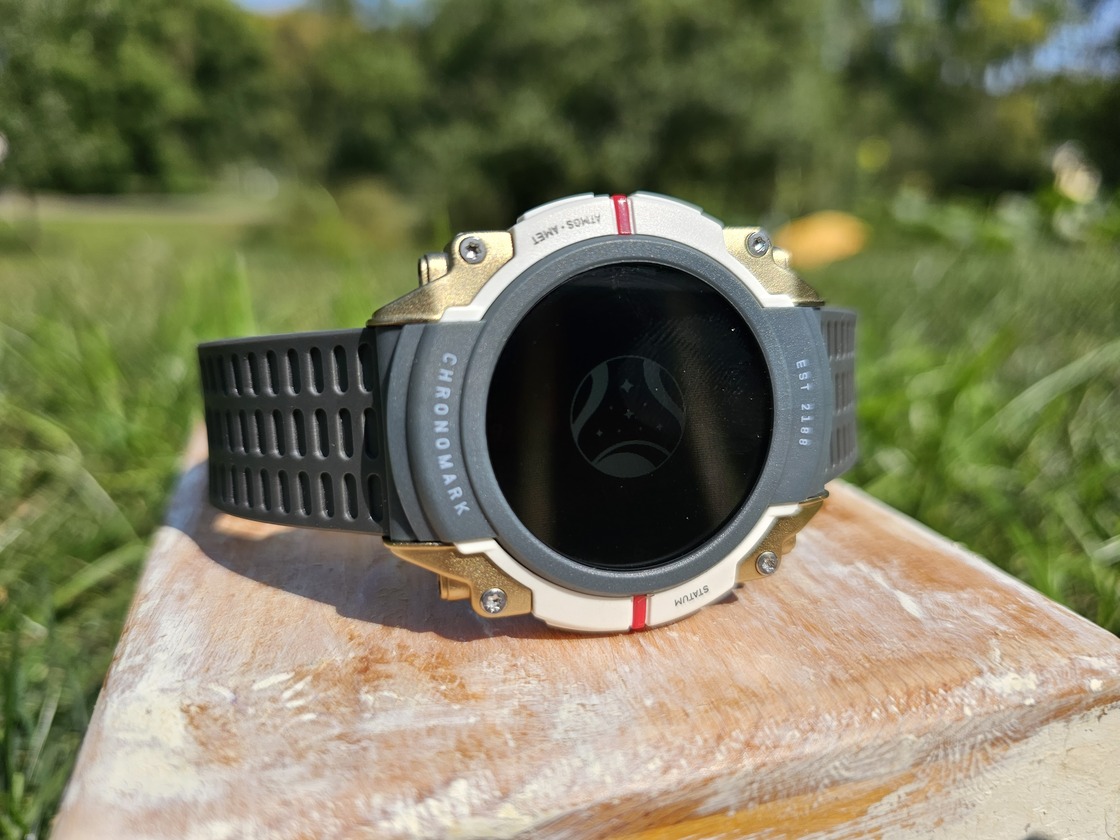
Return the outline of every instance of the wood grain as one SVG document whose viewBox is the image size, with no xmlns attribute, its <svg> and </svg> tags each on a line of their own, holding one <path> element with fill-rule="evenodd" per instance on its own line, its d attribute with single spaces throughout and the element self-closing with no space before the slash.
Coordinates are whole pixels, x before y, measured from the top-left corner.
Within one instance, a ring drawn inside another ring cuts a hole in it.
<svg viewBox="0 0 1120 840">
<path fill-rule="evenodd" d="M 652 838 L 1100 838 L 1120 835 L 1120 640 L 861 493 L 841 483 L 773 578 L 751 584 L 681 623 L 629 635 L 586 637 L 554 631 L 528 617 L 486 622 L 462 604 L 440 602 L 432 576 L 391 558 L 374 538 L 264 526 L 217 514 L 205 501 L 204 440 L 196 435 L 166 522 L 155 541 L 55 827 L 55 838 L 395 838 L 399 837 Z"/>
</svg>

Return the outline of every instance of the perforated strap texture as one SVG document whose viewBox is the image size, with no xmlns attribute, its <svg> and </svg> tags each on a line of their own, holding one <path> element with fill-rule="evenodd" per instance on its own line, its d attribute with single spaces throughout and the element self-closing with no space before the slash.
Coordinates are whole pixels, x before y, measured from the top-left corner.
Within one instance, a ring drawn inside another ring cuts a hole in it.
<svg viewBox="0 0 1120 840">
<path fill-rule="evenodd" d="M 856 347 L 856 313 L 846 310 L 823 308 L 820 312 L 821 328 L 826 344 L 833 379 L 835 404 L 829 452 L 829 462 L 827 466 L 825 480 L 830 480 L 842 474 L 854 465 L 858 457 L 858 445 L 856 423 L 855 355 Z"/>
<path fill-rule="evenodd" d="M 385 461 L 382 453 L 380 381 L 374 332 L 368 328 L 343 331 L 285 335 L 202 344 L 198 349 L 209 446 L 209 497 L 214 506 L 228 513 L 274 523 L 366 532 L 382 533 L 386 507 Z"/>
</svg>

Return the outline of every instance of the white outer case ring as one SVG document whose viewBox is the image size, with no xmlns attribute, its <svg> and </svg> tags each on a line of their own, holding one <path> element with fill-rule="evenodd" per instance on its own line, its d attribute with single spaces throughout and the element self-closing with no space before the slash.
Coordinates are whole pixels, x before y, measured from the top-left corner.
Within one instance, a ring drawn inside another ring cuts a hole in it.
<svg viewBox="0 0 1120 840">
<path fill-rule="evenodd" d="M 440 320 L 447 322 L 480 321 L 500 294 L 525 271 L 542 258 L 580 240 L 618 234 L 613 201 L 609 196 L 574 196 L 540 206 L 524 214 L 511 230 L 515 255 L 482 287 L 470 304 L 448 308 Z M 456 549 L 464 555 L 483 554 L 510 577 L 533 591 L 533 615 L 554 627 L 585 632 L 625 632 L 635 623 L 634 596 L 612 597 L 591 595 L 560 587 L 530 571 L 507 552 L 495 539 L 456 543 Z M 660 195 L 640 192 L 629 197 L 632 233 L 660 237 L 684 244 L 713 258 L 744 283 L 763 307 L 791 307 L 796 304 L 789 295 L 769 293 L 752 273 L 727 251 L 722 224 L 693 205 Z M 797 513 L 798 504 L 770 506 L 744 539 L 719 562 L 696 577 L 670 589 L 646 595 L 646 614 L 640 626 L 652 626 L 674 622 L 721 598 L 735 587 L 739 563 L 766 536 L 776 519 Z"/>
<path fill-rule="evenodd" d="M 493 539 L 456 543 L 456 548 L 462 555 L 485 554 L 498 568 L 533 592 L 533 615 L 552 626 L 584 632 L 621 632 L 631 629 L 634 623 L 633 596 L 613 597 L 589 595 L 560 587 L 533 573 L 511 556 Z M 654 626 L 678 620 L 721 598 L 735 587 L 739 563 L 768 532 L 776 519 L 796 513 L 799 505 L 771 506 L 737 547 L 714 566 L 691 580 L 670 589 L 648 595 L 643 626 Z"/>
<path fill-rule="evenodd" d="M 440 320 L 447 322 L 480 321 L 499 295 L 518 277 L 542 258 L 576 242 L 600 236 L 617 235 L 613 201 L 609 196 L 598 196 L 586 198 L 570 198 L 543 205 L 523 215 L 511 230 L 514 254 L 479 291 L 469 305 L 447 307 Z M 769 293 L 751 272 L 727 251 L 722 224 L 694 206 L 656 194 L 639 192 L 630 197 L 631 230 L 635 234 L 662 237 L 691 247 L 714 259 L 744 283 L 763 307 L 792 307 L 796 304 L 789 295 Z"/>
</svg>

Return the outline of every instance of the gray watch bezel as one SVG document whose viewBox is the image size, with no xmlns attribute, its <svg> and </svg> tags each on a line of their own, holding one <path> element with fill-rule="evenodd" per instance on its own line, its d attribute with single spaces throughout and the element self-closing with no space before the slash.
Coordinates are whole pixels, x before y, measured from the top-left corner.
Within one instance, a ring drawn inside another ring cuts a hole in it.
<svg viewBox="0 0 1120 840">
<path fill-rule="evenodd" d="M 514 279 L 488 309 L 468 364 L 462 390 L 461 430 L 464 464 L 476 497 L 500 544 L 530 571 L 558 585 L 588 594 L 616 597 L 661 591 L 691 580 L 719 563 L 740 543 L 770 506 L 798 502 L 823 490 L 821 469 L 822 443 L 829 439 L 824 423 L 809 445 L 799 445 L 796 433 L 800 400 L 794 400 L 800 361 L 811 374 L 821 421 L 831 415 L 832 387 L 828 361 L 815 310 L 803 307 L 763 307 L 740 279 L 713 258 L 683 243 L 657 236 L 633 235 L 582 240 L 544 257 Z M 648 262 L 675 267 L 707 282 L 735 306 L 759 342 L 768 366 L 774 397 L 773 433 L 765 466 L 751 494 L 726 525 L 702 546 L 665 565 L 644 570 L 614 571 L 587 566 L 562 555 L 544 544 L 517 518 L 501 490 L 490 461 L 486 429 L 487 402 L 495 366 L 509 336 L 525 314 L 551 290 L 586 270 L 619 262 Z M 440 536 L 455 541 L 453 533 Z M 440 323 L 426 328 L 439 331 Z"/>
</svg>

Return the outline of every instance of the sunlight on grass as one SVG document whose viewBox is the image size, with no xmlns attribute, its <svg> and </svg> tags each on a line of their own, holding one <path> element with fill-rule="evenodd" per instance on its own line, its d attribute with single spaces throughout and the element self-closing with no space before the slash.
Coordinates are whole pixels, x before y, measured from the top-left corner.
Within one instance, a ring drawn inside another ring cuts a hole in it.
<svg viewBox="0 0 1120 840">
<path fill-rule="evenodd" d="M 159 522 L 188 431 L 200 413 L 193 347 L 200 340 L 248 333 L 361 325 L 377 302 L 413 286 L 416 247 L 404 241 L 397 250 L 372 249 L 340 236 L 336 252 L 295 253 L 277 241 L 262 242 L 249 222 L 199 220 L 196 213 L 106 213 L 79 203 L 74 210 L 45 212 L 35 230 L 8 228 L 0 238 L 0 467 L 0 689 L 2 693 L 0 837 L 19 837 L 42 832 L 55 809 L 113 650 L 149 538 Z"/>
<path fill-rule="evenodd" d="M 1116 538 L 1120 525 L 1120 368 L 1120 346 L 1114 334 L 1120 319 L 1120 264 L 1112 247 L 1082 248 L 1050 244 L 1043 248 L 986 250 L 925 243 L 887 245 L 813 277 L 832 298 L 851 301 L 861 309 L 860 412 L 864 457 L 851 478 L 879 497 L 983 555 L 1114 632 L 1120 631 L 1120 566 Z"/>
</svg>

